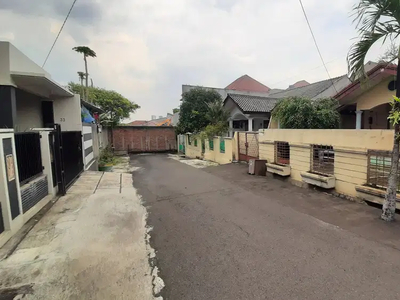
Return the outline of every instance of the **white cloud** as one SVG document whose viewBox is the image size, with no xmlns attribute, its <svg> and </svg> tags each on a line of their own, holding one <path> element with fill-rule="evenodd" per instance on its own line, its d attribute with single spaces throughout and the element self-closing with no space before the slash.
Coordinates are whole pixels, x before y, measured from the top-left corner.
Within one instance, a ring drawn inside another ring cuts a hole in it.
<svg viewBox="0 0 400 300">
<path fill-rule="evenodd" d="M 148 119 L 152 115 L 164 115 L 179 105 L 182 84 L 194 84 L 223 87 L 245 73 L 273 88 L 284 88 L 298 80 L 305 79 L 311 82 L 328 78 L 316 50 L 298 1 L 288 0 L 172 0 L 168 1 L 152 0 L 121 0 L 116 2 L 101 0 L 83 0 L 82 5 L 74 10 L 46 66 L 53 78 L 63 83 L 78 79 L 76 72 L 83 70 L 83 59 L 71 50 L 75 45 L 88 45 L 97 52 L 97 58 L 89 60 L 89 71 L 96 85 L 118 91 L 142 107 L 133 118 Z M 22 51 L 38 63 L 42 63 L 65 16 L 61 13 L 68 7 L 70 1 L 63 0 L 62 9 L 55 9 L 53 0 L 45 0 L 30 13 L 19 6 L 15 7 L 7 1 L 7 9 L 1 10 L 6 0 L 0 0 L 0 38 L 9 40 Z M 347 70 L 345 57 L 356 33 L 349 13 L 356 0 L 338 0 L 328 3 L 318 0 L 303 0 L 309 18 L 331 76 L 343 75 Z M 378 45 L 369 56 L 374 59 L 382 50 Z"/>
</svg>

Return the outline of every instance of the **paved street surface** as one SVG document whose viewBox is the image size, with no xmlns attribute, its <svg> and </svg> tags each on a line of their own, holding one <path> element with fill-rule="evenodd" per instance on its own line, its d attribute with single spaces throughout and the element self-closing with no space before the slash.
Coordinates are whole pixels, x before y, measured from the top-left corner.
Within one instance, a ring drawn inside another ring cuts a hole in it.
<svg viewBox="0 0 400 300">
<path fill-rule="evenodd" d="M 281 300 L 298 299 L 316 300 L 341 299 L 400 299 L 400 228 L 398 224 L 387 224 L 379 220 L 379 210 L 322 193 L 298 188 L 276 179 L 246 175 L 244 165 L 213 166 L 201 169 L 180 162 L 165 155 L 132 156 L 132 166 L 139 168 L 134 174 L 134 184 L 148 208 L 149 214 L 148 224 L 154 227 L 150 243 L 156 251 L 157 264 L 166 285 L 162 292 L 164 299 L 176 300 L 245 299 L 277 299 Z"/>
<path fill-rule="evenodd" d="M 85 172 L 68 192 L 66 196 L 60 198 L 50 210 L 29 233 L 10 257 L 0 262 L 0 300 L 23 299 L 105 299 L 130 299 L 147 300 L 154 299 L 153 286 L 160 289 L 161 281 L 149 266 L 149 257 L 151 250 L 146 243 L 146 211 L 132 185 L 132 174 Z"/>
</svg>

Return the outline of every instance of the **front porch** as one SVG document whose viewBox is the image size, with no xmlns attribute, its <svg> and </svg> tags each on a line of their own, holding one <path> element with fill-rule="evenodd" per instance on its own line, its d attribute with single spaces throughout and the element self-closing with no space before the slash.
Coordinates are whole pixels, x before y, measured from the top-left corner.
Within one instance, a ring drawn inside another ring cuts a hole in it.
<svg viewBox="0 0 400 300">
<path fill-rule="evenodd" d="M 270 117 L 269 115 L 261 116 L 257 114 L 236 114 L 230 118 L 229 123 L 229 137 L 233 137 L 235 132 L 248 131 L 257 131 L 260 129 L 264 129 L 268 128 Z"/>
<path fill-rule="evenodd" d="M 341 119 L 341 129 L 390 129 L 392 128 L 388 119 L 389 114 L 391 109 L 389 103 L 384 103 L 369 109 L 357 110 L 357 104 L 348 105 L 340 109 Z"/>
</svg>

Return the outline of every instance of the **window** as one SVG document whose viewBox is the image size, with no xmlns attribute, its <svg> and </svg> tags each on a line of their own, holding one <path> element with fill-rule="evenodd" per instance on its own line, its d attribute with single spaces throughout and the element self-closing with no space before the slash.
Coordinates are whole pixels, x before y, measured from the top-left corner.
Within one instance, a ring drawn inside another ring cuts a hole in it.
<svg viewBox="0 0 400 300">
<path fill-rule="evenodd" d="M 221 138 L 220 141 L 220 153 L 225 153 L 225 140 Z"/>
<path fill-rule="evenodd" d="M 279 165 L 290 165 L 290 147 L 288 142 L 281 142 L 277 141 L 276 143 L 275 141 L 275 163 Z"/>
<path fill-rule="evenodd" d="M 194 146 L 197 147 L 197 139 L 194 139 Z"/>
<path fill-rule="evenodd" d="M 390 91 L 395 91 L 397 89 L 396 85 L 396 81 L 394 80 L 390 82 L 389 81 L 388 88 Z"/>
<path fill-rule="evenodd" d="M 214 150 L 214 147 L 213 140 L 209 140 L 209 148 L 210 150 Z"/>
<path fill-rule="evenodd" d="M 312 153 L 311 172 L 314 173 L 323 175 L 330 176 L 334 175 L 334 151 L 332 146 L 322 145 L 312 145 Z"/>
<path fill-rule="evenodd" d="M 192 136 L 188 135 L 188 145 L 191 145 L 191 137 Z"/>
<path fill-rule="evenodd" d="M 391 151 L 384 151 L 368 150 L 368 159 L 367 180 L 367 184 L 370 186 L 383 189 L 387 189 L 388 178 L 390 173 L 391 163 Z M 398 191 L 400 191 L 399 184 L 398 186 Z"/>
</svg>

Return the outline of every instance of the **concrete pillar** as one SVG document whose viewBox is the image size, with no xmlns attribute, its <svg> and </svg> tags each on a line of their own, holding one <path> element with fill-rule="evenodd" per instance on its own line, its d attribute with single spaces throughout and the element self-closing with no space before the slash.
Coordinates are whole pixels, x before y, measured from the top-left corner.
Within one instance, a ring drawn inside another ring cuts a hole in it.
<svg viewBox="0 0 400 300">
<path fill-rule="evenodd" d="M 229 137 L 233 137 L 233 120 L 229 120 Z"/>
<path fill-rule="evenodd" d="M 0 202 L 2 210 L 2 224 L 1 224 L 5 231 L 0 236 L 0 247 L 16 232 L 22 227 L 23 223 L 22 206 L 17 163 L 13 129 L 0 129 Z"/>
<path fill-rule="evenodd" d="M 44 131 L 40 130 L 39 132 L 41 136 L 40 142 L 41 154 L 43 169 L 43 174 L 47 176 L 48 188 L 48 193 L 53 196 L 55 196 L 57 191 L 56 190 L 53 186 L 54 181 L 52 173 L 52 165 L 51 156 L 52 158 L 51 151 L 49 141 L 49 137 L 50 131 L 46 130 Z"/>
<path fill-rule="evenodd" d="M 16 110 L 16 92 L 14 87 L 10 86 L 0 86 L 0 128 L 14 128 L 16 124 L 17 115 Z"/>
<path fill-rule="evenodd" d="M 253 118 L 249 118 L 248 121 L 248 131 L 253 131 Z"/>
<path fill-rule="evenodd" d="M 356 129 L 361 129 L 362 125 L 361 127 L 362 123 L 362 115 L 363 111 L 356 111 Z"/>
</svg>

